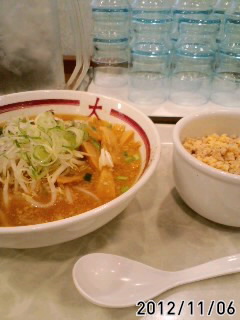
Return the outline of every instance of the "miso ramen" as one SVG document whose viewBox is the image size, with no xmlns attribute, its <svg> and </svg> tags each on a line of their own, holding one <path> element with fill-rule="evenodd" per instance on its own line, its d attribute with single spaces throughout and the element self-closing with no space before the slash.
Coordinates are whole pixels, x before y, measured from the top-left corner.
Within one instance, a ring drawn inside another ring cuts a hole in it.
<svg viewBox="0 0 240 320">
<path fill-rule="evenodd" d="M 133 130 L 127 130 L 124 125 L 110 123 L 95 117 L 89 118 L 83 116 L 67 115 L 55 115 L 53 111 L 46 111 L 32 118 L 22 117 L 12 119 L 0 125 L 0 197 L 2 198 L 0 212 L 0 226 L 17 226 L 30 225 L 54 221 L 80 214 L 97 207 L 115 198 L 128 190 L 137 180 L 141 171 L 140 142 L 136 141 Z"/>
</svg>

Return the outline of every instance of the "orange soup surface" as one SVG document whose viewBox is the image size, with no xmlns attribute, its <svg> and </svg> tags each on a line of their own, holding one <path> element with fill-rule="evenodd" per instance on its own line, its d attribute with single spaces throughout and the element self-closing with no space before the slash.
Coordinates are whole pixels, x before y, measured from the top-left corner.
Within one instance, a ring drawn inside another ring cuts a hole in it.
<svg viewBox="0 0 240 320">
<path fill-rule="evenodd" d="M 82 116 L 62 115 L 54 115 L 55 120 L 43 119 L 43 130 L 39 119 L 38 126 L 32 121 L 36 118 L 30 119 L 30 127 L 25 128 L 26 121 L 17 126 L 24 129 L 20 132 L 25 132 L 29 134 L 18 134 L 15 142 L 16 150 L 11 157 L 17 157 L 15 161 L 9 158 L 7 169 L 3 168 L 0 187 L 0 196 L 4 198 L 0 210 L 0 226 L 20 226 L 44 223 L 63 219 L 86 212 L 112 200 L 128 190 L 137 180 L 141 172 L 141 167 L 140 142 L 135 140 L 134 132 L 126 129 L 124 125 L 114 124 L 95 118 L 88 119 Z M 20 179 L 16 169 L 20 164 L 25 168 Z M 8 197 L 6 201 L 6 187 L 3 187 L 8 182 Z M 32 130 L 31 126 L 40 129 L 39 133 Z M 50 203 L 54 193 L 56 197 L 54 203 Z M 5 133 L 7 137 L 12 129 L 11 128 Z M 64 170 L 57 176 L 59 169 L 61 172 L 61 166 Z M 34 132 L 35 136 L 31 136 L 28 132 Z M 59 159 L 56 158 L 56 152 L 59 152 Z M 50 123 L 46 129 L 44 123 Z M 60 138 L 64 141 L 59 144 Z M 75 158 L 69 159 L 74 154 Z M 78 140 L 81 141 L 78 147 Z M 3 124 L 3 134 L 5 125 Z M 8 139 L 12 139 L 12 134 Z M 30 150 L 22 154 L 26 150 Z"/>
</svg>

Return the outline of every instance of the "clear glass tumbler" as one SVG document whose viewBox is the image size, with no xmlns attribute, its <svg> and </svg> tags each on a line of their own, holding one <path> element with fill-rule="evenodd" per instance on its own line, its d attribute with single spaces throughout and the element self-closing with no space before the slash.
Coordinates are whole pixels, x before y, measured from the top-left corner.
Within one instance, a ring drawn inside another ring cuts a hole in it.
<svg viewBox="0 0 240 320">
<path fill-rule="evenodd" d="M 171 27 L 172 18 L 159 16 L 159 19 L 146 19 L 138 18 L 133 22 L 135 23 L 134 36 L 132 44 L 130 61 L 129 66 L 129 99 L 135 103 L 141 104 L 152 105 L 161 103 L 167 99 L 169 90 L 169 78 L 170 62 L 171 42 L 169 36 L 169 31 Z"/>
<path fill-rule="evenodd" d="M 173 18 L 172 33 L 171 37 L 174 42 L 178 41 L 179 35 L 179 21 L 181 18 L 185 18 L 204 19 L 202 20 L 207 19 L 210 14 L 211 14 L 213 9 L 211 4 L 210 1 L 204 0 L 175 0 L 175 3 L 173 4 L 172 13 Z"/>
<path fill-rule="evenodd" d="M 240 16 L 240 0 L 232 0 L 230 5 L 228 9 L 226 11 L 226 19 L 230 18 L 233 19 L 239 20 Z"/>
<path fill-rule="evenodd" d="M 230 18 L 226 19 L 225 32 L 226 36 L 224 40 L 219 47 L 218 64 L 214 74 L 212 89 L 212 93 L 211 97 L 212 101 L 218 104 L 228 107 L 240 107 L 240 35 L 240 20 Z"/>
<path fill-rule="evenodd" d="M 224 34 L 225 16 L 226 11 L 230 8 L 231 2 L 230 0 L 218 0 L 215 5 L 213 11 L 213 16 L 214 16 L 220 19 L 221 21 L 219 33 L 217 37 L 217 42 L 220 43 L 224 38 L 225 32 Z"/>
<path fill-rule="evenodd" d="M 196 20 L 198 19 L 181 19 L 179 26 L 180 36 L 178 41 L 176 44 L 173 59 L 173 64 L 171 78 L 171 87 L 170 98 L 174 103 L 182 105 L 196 106 L 204 104 L 209 100 L 211 84 L 215 61 L 216 52 L 217 50 L 216 37 L 219 30 L 220 23 L 220 19 Z"/>
<path fill-rule="evenodd" d="M 94 72 L 93 75 L 93 80 L 96 85 L 107 87 L 116 87 L 124 85 L 127 83 L 128 60 L 129 54 L 129 41 L 127 37 L 126 33 L 121 27 L 114 30 L 109 28 L 109 23 L 102 22 L 102 24 L 98 23 L 98 32 L 96 32 L 93 38 L 93 50 L 92 63 Z"/>
<path fill-rule="evenodd" d="M 169 15 L 171 14 L 172 2 L 171 0 L 147 0 L 149 1 L 143 0 L 133 0 L 131 8 L 132 8 L 132 15 L 135 19 L 136 18 L 140 15 L 146 19 L 157 18 L 159 14 L 163 14 Z"/>
<path fill-rule="evenodd" d="M 93 0 L 91 4 L 92 8 L 93 26 L 93 51 L 92 62 L 94 74 L 94 78 L 93 79 L 96 85 L 108 87 L 116 87 L 121 86 L 127 83 L 127 74 L 129 50 L 128 46 L 129 44 L 129 14 L 130 6 L 128 0 Z"/>
</svg>

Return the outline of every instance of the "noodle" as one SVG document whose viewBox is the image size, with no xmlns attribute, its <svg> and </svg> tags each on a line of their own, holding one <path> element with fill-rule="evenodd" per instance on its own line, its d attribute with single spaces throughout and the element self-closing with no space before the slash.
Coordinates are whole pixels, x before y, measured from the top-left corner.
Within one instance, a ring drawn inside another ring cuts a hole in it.
<svg viewBox="0 0 240 320">
<path fill-rule="evenodd" d="M 65 191 L 66 201 L 70 204 L 72 204 L 73 203 L 73 199 L 72 194 L 69 187 L 65 187 Z"/>
<path fill-rule="evenodd" d="M 82 188 L 78 186 L 76 186 L 75 189 L 77 189 L 77 190 L 86 194 L 91 197 L 95 200 L 100 201 L 100 198 L 96 196 L 96 195 L 89 191 Z"/>
<path fill-rule="evenodd" d="M 57 193 L 56 189 L 54 185 L 48 176 L 47 179 L 49 184 L 51 195 L 51 200 L 49 202 L 45 203 L 41 203 L 35 200 L 30 196 L 29 195 L 23 194 L 24 198 L 33 206 L 39 208 L 47 208 L 52 206 L 55 202 L 57 197 Z"/>
<path fill-rule="evenodd" d="M 7 176 L 5 182 L 4 180 L 3 193 L 3 200 L 5 207 L 8 207 L 9 201 L 9 196 L 8 192 L 9 186 L 9 174 L 7 171 Z"/>
</svg>

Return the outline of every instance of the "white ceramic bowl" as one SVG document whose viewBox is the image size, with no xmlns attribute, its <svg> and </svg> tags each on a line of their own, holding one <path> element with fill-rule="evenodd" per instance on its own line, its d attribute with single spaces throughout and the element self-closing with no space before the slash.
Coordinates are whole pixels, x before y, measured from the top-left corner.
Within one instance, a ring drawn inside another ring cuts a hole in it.
<svg viewBox="0 0 240 320">
<path fill-rule="evenodd" d="M 235 134 L 240 136 L 240 111 L 233 111 L 225 110 L 214 112 L 204 112 L 186 117 L 180 120 L 175 127 L 173 137 L 174 147 L 173 166 L 176 188 L 182 198 L 186 203 L 190 207 L 199 214 L 208 219 L 218 223 L 230 226 L 240 227 L 240 176 L 238 175 L 227 173 L 211 167 L 203 163 L 195 158 L 185 150 L 182 143 L 186 137 L 200 137 L 214 133 L 221 134 L 225 133 L 229 135 Z"/>
<path fill-rule="evenodd" d="M 19 93 L 4 96 L 0 96 L 0 122 L 12 117 L 18 116 L 24 114 L 35 115 L 43 111 L 51 109 L 63 114 L 80 114 L 90 116 L 95 113 L 102 119 L 115 123 L 122 123 L 128 128 L 134 129 L 136 139 L 142 143 L 141 149 L 144 171 L 137 183 L 126 192 L 120 196 L 106 204 L 83 214 L 53 222 L 29 226 L 11 227 L 0 227 L 0 247 L 13 248 L 31 248 L 47 246 L 62 243 L 80 237 L 89 233 L 104 225 L 115 217 L 126 208 L 138 190 L 144 186 L 151 176 L 156 168 L 160 157 L 160 140 L 159 135 L 152 121 L 145 115 L 127 103 L 114 99 L 89 93 L 70 91 L 34 91 Z"/>
</svg>

